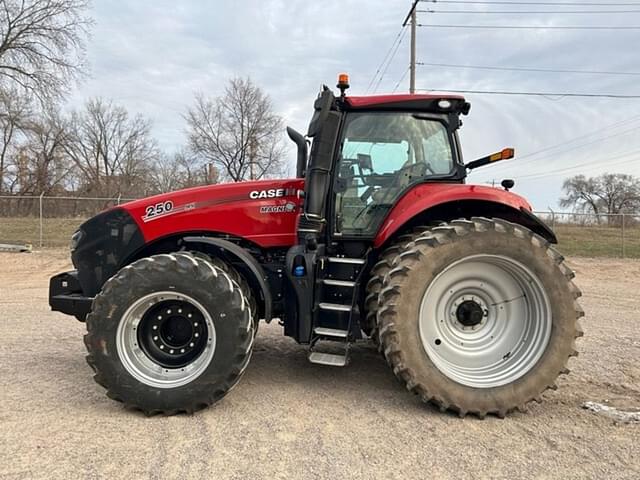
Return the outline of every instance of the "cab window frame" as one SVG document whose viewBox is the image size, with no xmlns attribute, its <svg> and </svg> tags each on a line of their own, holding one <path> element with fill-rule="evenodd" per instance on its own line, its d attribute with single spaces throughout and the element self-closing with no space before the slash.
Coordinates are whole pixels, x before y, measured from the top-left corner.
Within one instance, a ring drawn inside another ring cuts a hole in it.
<svg viewBox="0 0 640 480">
<path fill-rule="evenodd" d="M 466 171 L 461 163 L 461 157 L 457 134 L 458 125 L 451 125 L 451 115 L 402 109 L 374 110 L 364 109 L 346 112 L 339 133 L 335 150 L 334 169 L 335 173 L 330 196 L 330 209 L 331 235 L 342 239 L 365 240 L 372 240 L 377 234 L 380 227 L 396 205 L 408 191 L 418 185 L 429 183 L 449 183 L 453 182 L 464 183 Z M 410 183 L 399 192 L 386 212 L 370 230 L 350 231 L 344 232 L 339 230 L 338 213 L 338 191 L 341 178 L 339 174 L 341 166 L 342 156 L 349 124 L 355 119 L 364 115 L 370 115 L 374 116 L 392 114 L 401 114 L 413 116 L 416 120 L 433 121 L 440 123 L 443 127 L 448 140 L 452 163 L 450 173 L 444 174 L 426 175 L 416 181 Z"/>
</svg>

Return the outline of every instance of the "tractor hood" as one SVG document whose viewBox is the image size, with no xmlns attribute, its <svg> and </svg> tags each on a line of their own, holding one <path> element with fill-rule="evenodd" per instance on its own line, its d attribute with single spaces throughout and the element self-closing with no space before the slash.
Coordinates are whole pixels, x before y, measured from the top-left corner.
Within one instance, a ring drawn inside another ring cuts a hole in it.
<svg viewBox="0 0 640 480">
<path fill-rule="evenodd" d="M 300 179 L 278 179 L 213 185 L 186 189 L 130 202 L 119 207 L 128 212 L 140 229 L 146 243 L 171 235 L 203 232 L 228 235 L 242 238 L 253 242 L 262 247 L 290 246 L 296 242 L 296 219 L 302 200 L 298 198 L 298 191 L 304 188 L 304 181 Z"/>
</svg>

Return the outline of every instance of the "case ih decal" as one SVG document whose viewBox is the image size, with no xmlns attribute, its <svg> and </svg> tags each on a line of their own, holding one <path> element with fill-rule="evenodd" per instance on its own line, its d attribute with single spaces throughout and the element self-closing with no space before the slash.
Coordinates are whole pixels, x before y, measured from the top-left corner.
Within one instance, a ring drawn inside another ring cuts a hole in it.
<svg viewBox="0 0 640 480">
<path fill-rule="evenodd" d="M 285 189 L 268 189 L 270 190 L 253 191 L 248 195 L 252 199 L 256 199 L 277 198 L 284 197 L 286 193 Z"/>
</svg>

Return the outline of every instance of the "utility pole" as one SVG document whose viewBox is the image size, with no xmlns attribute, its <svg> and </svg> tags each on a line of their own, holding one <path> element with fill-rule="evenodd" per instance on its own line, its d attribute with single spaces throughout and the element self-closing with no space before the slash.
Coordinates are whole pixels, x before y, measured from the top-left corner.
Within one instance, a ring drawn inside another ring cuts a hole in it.
<svg viewBox="0 0 640 480">
<path fill-rule="evenodd" d="M 404 22 L 402 27 L 406 27 L 407 23 L 411 20 L 411 40 L 410 63 L 410 93 L 414 94 L 416 90 L 416 46 L 417 24 L 417 5 L 420 0 L 414 0 L 411 9 Z"/>
</svg>

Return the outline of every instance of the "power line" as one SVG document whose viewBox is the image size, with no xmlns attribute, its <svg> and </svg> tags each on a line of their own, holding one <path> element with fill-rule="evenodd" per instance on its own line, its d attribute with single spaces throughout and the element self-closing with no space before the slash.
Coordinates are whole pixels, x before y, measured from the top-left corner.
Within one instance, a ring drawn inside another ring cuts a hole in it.
<svg viewBox="0 0 640 480">
<path fill-rule="evenodd" d="M 511 71 L 533 72 L 552 73 L 592 74 L 603 75 L 621 75 L 640 76 L 640 72 L 599 71 L 580 70 L 560 69 L 549 69 L 530 67 L 507 67 L 491 66 L 469 65 L 454 64 L 432 63 L 418 62 L 417 65 L 424 66 L 428 66 L 454 68 L 477 69 L 488 70 Z"/>
<path fill-rule="evenodd" d="M 640 13 L 640 10 L 587 10 L 565 11 L 537 10 L 539 11 L 518 11 L 510 10 L 512 11 L 464 10 L 434 10 L 428 9 L 426 10 L 417 10 L 418 13 L 449 14 L 515 14 L 519 15 L 542 14 L 618 14 Z"/>
<path fill-rule="evenodd" d="M 366 91 L 369 91 L 373 85 L 378 75 L 384 66 L 387 59 L 393 50 L 399 40 L 403 35 L 406 30 L 402 26 L 400 30 L 394 39 L 391 46 L 384 57 L 382 61 L 378 67 L 374 75 L 371 79 L 369 83 Z"/>
<path fill-rule="evenodd" d="M 438 89 L 432 88 L 434 89 L 418 89 L 426 92 L 443 91 L 454 93 L 482 94 L 495 95 L 533 96 L 548 97 L 570 97 L 593 98 L 603 98 L 626 99 L 640 99 L 640 95 L 603 94 L 562 93 L 553 93 L 531 92 L 494 91 L 468 90 Z"/>
<path fill-rule="evenodd" d="M 633 160 L 622 160 L 614 162 L 610 162 L 610 160 L 616 160 L 622 157 L 626 157 L 639 154 L 640 150 L 635 150 L 623 154 L 619 154 L 615 157 L 611 157 L 606 159 L 601 159 L 572 166 L 538 173 L 518 176 L 517 178 L 522 179 L 544 178 L 551 176 L 555 176 L 560 173 L 567 173 L 575 171 L 584 170 L 585 168 L 590 169 L 596 168 L 602 165 L 608 167 L 623 164 L 628 164 L 632 162 L 640 160 L 640 157 Z"/>
<path fill-rule="evenodd" d="M 597 135 L 611 129 L 632 123 L 640 119 L 640 115 L 636 115 L 621 121 L 616 122 L 602 127 L 591 132 L 568 140 L 527 154 L 519 157 L 520 159 L 538 155 L 539 154 L 575 143 L 578 141 L 586 139 L 594 135 Z M 599 140 L 605 140 L 611 138 L 610 136 Z"/>
<path fill-rule="evenodd" d="M 399 49 L 403 42 L 406 31 L 407 30 L 403 27 L 400 38 L 395 47 L 392 53 L 389 57 L 387 62 L 377 82 L 373 91 L 375 93 L 378 89 L 392 62 Z"/>
<path fill-rule="evenodd" d="M 558 144 L 552 147 L 548 147 L 519 157 L 516 162 L 496 165 L 496 169 L 501 166 L 505 169 L 516 168 L 522 168 L 523 165 L 527 165 L 533 162 L 539 162 L 548 158 L 553 158 L 584 147 L 604 142 L 613 138 L 631 134 L 640 129 L 640 125 L 621 132 L 619 132 L 600 138 L 581 143 L 577 145 L 568 146 L 575 141 L 564 142 L 566 144 Z M 540 157 L 538 155 L 540 154 L 546 152 L 549 154 Z M 549 153 L 548 152 L 550 151 L 561 149 L 553 153 Z M 619 122 L 619 125 L 626 122 Z M 529 158 L 534 156 L 537 158 Z M 528 160 L 521 160 L 528 158 Z"/>
<path fill-rule="evenodd" d="M 640 119 L 640 115 L 638 115 L 604 126 L 599 129 L 555 145 L 543 148 L 518 157 L 515 162 L 498 164 L 493 168 L 498 168 L 502 175 L 509 175 L 511 174 L 502 170 L 515 168 L 522 169 L 522 165 L 527 165 L 536 162 L 566 154 L 571 151 L 608 140 L 613 138 L 630 134 L 640 129 L 640 126 L 638 126 L 597 139 L 579 143 L 578 145 L 570 145 L 595 135 L 599 135 L 608 130 L 636 122 Z M 522 178 L 553 173 L 557 173 L 555 170 L 551 172 L 539 172 L 526 175 L 518 178 Z M 546 153 L 559 149 L 563 150 L 540 157 L 538 155 L 542 153 Z M 575 166 L 576 168 L 588 165 L 583 163 Z M 614 159 L 618 158 L 623 154 L 619 154 Z M 530 158 L 527 160 L 522 161 L 522 159 Z"/>
<path fill-rule="evenodd" d="M 516 180 L 520 180 L 524 179 L 533 180 L 556 176 L 560 174 L 578 171 L 582 172 L 599 168 L 603 165 L 607 167 L 636 162 L 640 160 L 640 158 L 636 158 L 631 160 L 623 160 L 611 162 L 611 160 L 617 160 L 622 157 L 626 157 L 639 154 L 640 150 L 633 150 L 625 153 L 618 154 L 614 157 L 596 160 L 558 169 L 524 175 L 515 175 Z M 488 178 L 484 183 L 491 182 Z"/>
<path fill-rule="evenodd" d="M 531 5 L 554 6 L 601 6 L 605 7 L 618 6 L 640 6 L 640 2 L 609 3 L 595 2 L 560 2 L 556 1 L 552 2 L 537 2 L 515 1 L 509 1 L 503 0 L 499 1 L 469 0 L 420 0 L 427 3 L 456 4 L 494 5 Z"/>
<path fill-rule="evenodd" d="M 405 70 L 400 79 L 395 86 L 392 92 L 393 93 L 395 93 L 398 89 L 400 85 L 405 78 L 410 69 L 409 65 Z"/>
<path fill-rule="evenodd" d="M 558 30 L 640 30 L 640 26 L 544 26 L 522 25 L 468 25 L 440 24 L 417 24 L 418 27 L 441 28 L 479 29 L 519 29 L 530 30 L 535 29 Z"/>
</svg>

